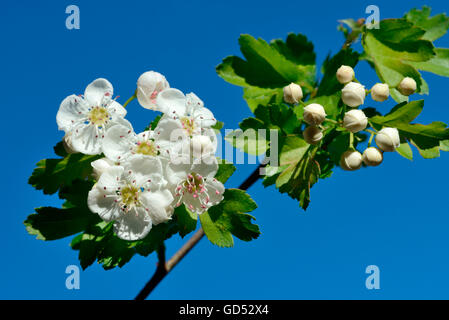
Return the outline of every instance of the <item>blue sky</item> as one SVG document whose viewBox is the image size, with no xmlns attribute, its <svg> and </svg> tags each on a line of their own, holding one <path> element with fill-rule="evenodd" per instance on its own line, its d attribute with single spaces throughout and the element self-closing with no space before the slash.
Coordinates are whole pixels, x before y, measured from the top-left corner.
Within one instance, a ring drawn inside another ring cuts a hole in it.
<svg viewBox="0 0 449 320">
<path fill-rule="evenodd" d="M 52 156 L 52 147 L 64 134 L 57 129 L 55 118 L 61 100 L 71 93 L 82 93 L 86 85 L 98 77 L 105 77 L 112 82 L 122 103 L 133 93 L 138 76 L 144 71 L 155 70 L 165 74 L 172 86 L 187 92 L 194 91 L 228 128 L 236 128 L 239 121 L 250 115 L 240 88 L 228 84 L 216 75 L 215 66 L 226 56 L 239 53 L 237 38 L 243 32 L 268 40 L 285 37 L 288 32 L 301 32 L 314 42 L 319 64 L 327 54 L 339 50 L 343 40 L 336 28 L 338 19 L 365 17 L 366 1 L 265 1 L 109 1 L 3 1 L 0 9 L 1 59 L 1 108 L 3 113 L 4 151 L 0 161 L 4 176 L 1 192 L 3 200 L 0 265 L 0 298 L 50 299 L 132 299 L 152 274 L 156 260 L 154 256 L 148 258 L 136 257 L 122 269 L 106 271 L 96 264 L 81 273 L 81 290 L 65 289 L 66 266 L 78 263 L 77 254 L 69 248 L 69 238 L 51 242 L 39 241 L 28 235 L 22 223 L 34 207 L 59 204 L 57 197 L 43 195 L 26 184 L 37 160 Z M 395 154 L 387 154 L 381 167 L 348 173 L 337 169 L 331 179 L 322 180 L 312 189 L 312 202 L 307 212 L 302 211 L 296 202 L 272 188 L 265 189 L 259 182 L 248 191 L 260 206 L 254 213 L 262 230 L 261 238 L 249 243 L 237 241 L 233 249 L 221 249 L 204 240 L 184 259 L 154 292 L 151 298 L 160 299 L 449 299 L 449 211 L 447 203 L 448 153 L 435 160 L 424 160 L 415 153 L 415 160 L 411 162 Z M 431 93 L 425 97 L 424 113 L 417 119 L 424 124 L 438 119 L 449 123 L 447 92 L 449 80 L 425 73 Z M 375 1 L 383 18 L 401 16 L 412 7 L 421 7 L 421 1 Z M 128 118 L 137 130 L 146 126 L 155 114 L 134 103 L 129 106 Z M 71 4 L 79 5 L 81 13 L 81 30 L 67 30 L 65 8 Z M 367 290 L 365 269 L 369 264 L 380 267 L 380 290 Z M 376 82 L 376 75 L 362 62 L 356 69 L 357 78 L 369 87 Z M 254 169 L 254 165 L 241 165 L 226 186 L 235 188 Z M 447 10 L 447 1 L 427 1 L 435 14 Z M 172 254 L 184 242 L 176 236 L 167 242 L 168 254 Z M 449 47 L 449 35 L 436 42 L 440 47 Z M 374 105 L 385 112 L 394 105 L 391 101 L 384 105 Z"/>
</svg>

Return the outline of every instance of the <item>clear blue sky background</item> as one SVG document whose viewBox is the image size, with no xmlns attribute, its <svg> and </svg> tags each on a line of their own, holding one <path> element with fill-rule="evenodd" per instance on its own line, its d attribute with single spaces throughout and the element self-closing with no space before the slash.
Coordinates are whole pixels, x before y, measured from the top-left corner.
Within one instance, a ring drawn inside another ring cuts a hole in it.
<svg viewBox="0 0 449 320">
<path fill-rule="evenodd" d="M 0 31 L 2 47 L 0 54 L 0 82 L 3 142 L 1 165 L 3 172 L 0 244 L 0 298 L 113 299 L 132 299 L 152 274 L 156 260 L 154 256 L 148 258 L 136 257 L 122 269 L 106 271 L 96 264 L 81 273 L 81 290 L 71 292 L 65 288 L 65 266 L 78 263 L 77 254 L 69 248 L 69 239 L 50 242 L 39 241 L 28 235 L 22 223 L 34 207 L 60 204 L 56 196 L 44 196 L 26 183 L 37 161 L 52 156 L 52 147 L 62 136 L 56 125 L 55 116 L 62 99 L 73 93 L 82 93 L 87 84 L 100 76 L 111 80 L 122 103 L 133 93 L 137 77 L 144 71 L 156 70 L 166 75 L 171 85 L 184 91 L 197 93 L 229 129 L 251 114 L 242 97 L 242 90 L 225 82 L 215 74 L 215 66 L 226 56 L 239 53 L 237 38 L 243 32 L 268 40 L 285 37 L 288 32 L 299 32 L 307 35 L 315 44 L 319 64 L 330 51 L 335 53 L 342 45 L 342 36 L 336 29 L 338 19 L 365 17 L 366 1 L 147 1 L 3 1 L 0 6 Z M 395 154 L 387 154 L 383 166 L 349 173 L 337 169 L 331 179 L 323 180 L 313 188 L 311 206 L 305 214 L 296 202 L 272 188 L 264 189 L 259 182 L 248 191 L 260 206 L 254 213 L 263 232 L 259 239 L 249 243 L 237 241 L 233 249 L 221 249 L 203 240 L 162 283 L 151 297 L 157 299 L 334 299 L 449 298 L 449 264 L 448 153 L 435 160 L 423 160 L 416 153 L 413 163 Z M 424 123 L 439 120 L 449 122 L 448 88 L 449 79 L 425 74 L 430 87 L 430 95 L 425 97 L 425 109 L 419 120 Z M 402 16 L 409 8 L 422 6 L 420 1 L 378 1 L 381 18 Z M 144 127 L 154 115 L 133 102 L 127 115 L 137 130 Z M 81 30 L 65 29 L 65 7 L 71 4 L 77 4 L 81 11 Z M 372 264 L 379 266 L 381 273 L 381 290 L 366 290 L 365 285 L 365 267 Z M 358 79 L 369 87 L 376 82 L 376 75 L 362 62 L 356 69 Z M 234 188 L 254 169 L 254 165 L 240 165 L 237 172 L 227 185 Z M 434 13 L 445 12 L 448 1 L 427 1 Z M 176 236 L 167 243 L 169 256 L 184 242 Z M 438 46 L 449 47 L 449 35 L 437 41 Z M 394 105 L 391 101 L 379 107 L 385 112 Z"/>
</svg>

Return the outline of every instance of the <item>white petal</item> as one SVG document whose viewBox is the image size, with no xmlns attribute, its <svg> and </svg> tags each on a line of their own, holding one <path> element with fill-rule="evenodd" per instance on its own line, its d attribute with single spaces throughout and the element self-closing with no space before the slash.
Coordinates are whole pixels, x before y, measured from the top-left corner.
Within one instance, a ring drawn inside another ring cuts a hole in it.
<svg viewBox="0 0 449 320">
<path fill-rule="evenodd" d="M 207 155 L 199 159 L 195 160 L 192 169 L 193 172 L 198 174 L 206 178 L 213 178 L 217 172 L 218 170 L 218 163 L 216 157 L 212 155 Z"/>
<path fill-rule="evenodd" d="M 183 140 L 188 138 L 185 131 L 182 127 L 182 125 L 180 121 L 176 119 L 172 119 L 165 115 L 164 115 L 159 122 L 157 126 L 154 131 L 154 138 L 156 146 L 158 146 L 160 150 L 159 150 L 165 157 L 167 154 L 167 150 L 170 150 L 172 145 L 180 140 Z"/>
<path fill-rule="evenodd" d="M 202 205 L 199 197 L 194 198 L 192 193 L 185 193 L 182 200 L 183 202 L 190 211 L 194 213 L 201 214 L 207 210 L 209 206 L 205 205 Z"/>
<path fill-rule="evenodd" d="M 178 89 L 168 88 L 159 93 L 156 101 L 157 109 L 162 112 L 166 114 L 170 114 L 175 113 L 181 116 L 185 116 L 186 106 L 186 98 L 182 92 Z"/>
<path fill-rule="evenodd" d="M 127 167 L 132 173 L 132 180 L 136 180 L 136 186 L 142 186 L 152 179 L 154 175 L 162 176 L 162 166 L 161 162 L 158 157 L 154 157 L 143 155 L 138 154 L 130 157 L 127 162 Z"/>
<path fill-rule="evenodd" d="M 197 107 L 193 109 L 192 115 L 195 120 L 195 124 L 201 128 L 209 128 L 214 125 L 215 125 L 217 121 L 214 117 L 213 113 L 208 109 L 203 107 Z"/>
<path fill-rule="evenodd" d="M 116 198 L 106 190 L 106 191 L 99 189 L 98 186 L 94 186 L 92 190 L 89 192 L 87 201 L 89 209 L 93 212 L 98 214 L 104 221 L 108 222 L 117 219 L 120 215 L 120 209 L 116 202 L 114 201 Z"/>
<path fill-rule="evenodd" d="M 166 189 L 162 190 L 153 192 L 145 192 L 141 194 L 139 198 L 142 202 L 145 207 L 148 208 L 148 213 L 152 220 L 154 225 L 165 222 L 170 219 L 173 211 L 173 207 L 171 205 L 174 199 L 171 193 Z"/>
<path fill-rule="evenodd" d="M 118 237 L 124 240 L 131 241 L 142 239 L 148 234 L 152 227 L 152 222 L 150 216 L 146 212 L 144 208 L 135 208 L 127 213 L 122 215 L 114 224 L 114 231 Z"/>
<path fill-rule="evenodd" d="M 141 141 L 147 141 L 151 139 L 154 139 L 154 132 L 152 130 L 148 130 L 143 132 L 142 132 L 138 134 L 137 135 L 138 140 Z"/>
<path fill-rule="evenodd" d="M 122 179 L 122 175 L 125 169 L 121 166 L 111 166 L 111 167 L 104 170 L 97 183 L 97 187 L 101 190 L 105 190 L 112 193 L 116 191 L 118 187 L 120 187 L 122 183 L 121 181 Z"/>
<path fill-rule="evenodd" d="M 95 80 L 86 87 L 84 94 L 85 98 L 91 106 L 100 106 L 102 102 L 111 99 L 113 92 L 113 87 L 111 83 L 107 80 L 103 78 L 100 78 Z"/>
<path fill-rule="evenodd" d="M 73 149 L 79 152 L 90 155 L 101 154 L 101 142 L 102 138 L 98 133 L 95 125 L 87 125 L 83 123 L 73 128 L 71 141 L 72 143 Z"/>
<path fill-rule="evenodd" d="M 187 179 L 187 175 L 191 173 L 192 171 L 191 169 L 192 165 L 190 162 L 190 158 L 186 157 L 175 163 L 170 161 L 166 167 L 166 176 L 169 183 L 173 185 L 177 185 L 180 182 Z"/>
<path fill-rule="evenodd" d="M 207 192 L 209 196 L 209 199 L 208 206 L 212 206 L 217 204 L 223 200 L 223 194 L 225 190 L 225 188 L 223 184 L 219 181 L 215 179 L 207 179 L 205 183 L 206 189 L 207 187 Z"/>
<path fill-rule="evenodd" d="M 91 166 L 93 167 L 93 172 L 96 179 L 98 180 L 103 172 L 107 169 L 114 165 L 114 162 L 106 158 L 102 158 L 91 162 Z"/>
<path fill-rule="evenodd" d="M 121 117 L 122 117 L 126 116 L 127 112 L 127 110 L 119 103 L 114 100 L 112 100 L 108 105 L 107 109 L 113 118 L 114 116 L 115 115 Z"/>
<path fill-rule="evenodd" d="M 84 119 L 85 119 L 88 112 L 88 107 L 82 98 L 78 96 L 74 95 L 70 95 L 63 100 L 58 111 L 56 118 L 57 123 L 60 130 L 70 131 L 73 126 L 77 124 Z"/>
<path fill-rule="evenodd" d="M 127 127 L 120 125 L 114 125 L 107 130 L 104 138 L 102 144 L 102 150 L 105 156 L 114 161 L 120 162 L 130 156 L 130 152 L 137 138 L 135 134 L 132 130 Z"/>
</svg>

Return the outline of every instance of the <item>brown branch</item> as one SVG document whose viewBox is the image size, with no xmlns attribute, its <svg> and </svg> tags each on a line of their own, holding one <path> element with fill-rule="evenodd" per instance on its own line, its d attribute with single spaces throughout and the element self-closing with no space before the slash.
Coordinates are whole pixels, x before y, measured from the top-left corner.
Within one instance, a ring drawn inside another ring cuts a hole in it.
<svg viewBox="0 0 449 320">
<path fill-rule="evenodd" d="M 147 283 L 145 286 L 139 293 L 134 300 L 145 300 L 148 296 L 165 277 L 182 259 L 204 236 L 204 232 L 201 227 L 166 263 L 165 261 L 165 248 L 163 244 L 157 251 L 159 260 L 157 268 L 151 279 Z M 260 169 L 266 165 L 262 162 L 253 172 L 238 188 L 242 190 L 247 190 L 251 186 L 259 179 L 260 175 Z"/>
</svg>

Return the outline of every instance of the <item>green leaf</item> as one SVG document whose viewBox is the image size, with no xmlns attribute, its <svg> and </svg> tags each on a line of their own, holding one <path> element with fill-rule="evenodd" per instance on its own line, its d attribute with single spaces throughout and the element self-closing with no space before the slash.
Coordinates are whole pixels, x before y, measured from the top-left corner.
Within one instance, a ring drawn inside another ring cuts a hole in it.
<svg viewBox="0 0 449 320">
<path fill-rule="evenodd" d="M 305 156 L 296 163 L 292 164 L 279 175 L 276 181 L 276 186 L 281 193 L 287 193 L 290 197 L 299 201 L 301 207 L 306 210 L 310 202 L 310 189 L 318 180 L 320 173 L 320 168 L 318 162 L 314 159 L 308 156 Z"/>
<path fill-rule="evenodd" d="M 162 117 L 162 115 L 157 115 L 149 125 L 148 128 L 145 129 L 145 131 L 148 130 L 155 130 L 155 129 L 157 126 L 159 122 Z"/>
<path fill-rule="evenodd" d="M 449 27 L 449 18 L 444 14 L 440 14 L 430 17 L 431 9 L 430 7 L 424 6 L 421 10 L 417 9 L 412 9 L 410 12 L 406 13 L 405 18 L 416 26 L 426 31 L 422 36 L 422 39 L 426 40 L 433 41 L 443 36 L 447 31 Z"/>
<path fill-rule="evenodd" d="M 90 175 L 92 171 L 91 162 L 100 158 L 101 156 L 97 155 L 91 156 L 78 153 L 76 154 L 69 154 L 66 158 L 54 159 L 45 159 L 38 162 L 28 182 L 36 189 L 41 190 L 46 194 L 52 194 L 58 191 L 59 188 L 71 184 L 74 179 L 82 179 Z"/>
<path fill-rule="evenodd" d="M 384 126 L 396 127 L 397 125 L 404 124 L 408 124 L 412 121 L 422 112 L 424 104 L 424 100 L 419 100 L 417 101 L 413 101 L 409 103 L 404 102 L 397 105 L 385 116 L 375 116 L 369 119 L 371 122 L 383 125 Z"/>
<path fill-rule="evenodd" d="M 186 235 L 195 230 L 197 225 L 197 214 L 192 212 L 186 208 L 184 204 L 183 204 L 175 209 L 175 213 L 179 227 L 179 233 L 182 238 Z"/>
<path fill-rule="evenodd" d="M 211 126 L 212 129 L 218 130 L 218 131 L 222 129 L 224 125 L 224 123 L 220 121 L 217 121 L 215 125 Z"/>
<path fill-rule="evenodd" d="M 313 45 L 309 42 L 305 36 L 298 34 L 289 34 L 285 42 L 281 40 L 274 40 L 270 44 L 262 39 L 256 39 L 248 35 L 242 35 L 239 40 L 240 48 L 245 59 L 233 56 L 225 58 L 222 62 L 216 69 L 217 73 L 226 81 L 244 88 L 244 97 L 253 112 L 259 104 L 266 105 L 271 102 L 281 103 L 283 95 L 282 88 L 292 82 L 300 84 L 303 88 L 304 94 L 306 95 L 313 90 L 315 83 L 315 54 L 313 50 Z"/>
<path fill-rule="evenodd" d="M 413 159 L 413 152 L 410 146 L 407 142 L 404 142 L 400 144 L 400 145 L 395 151 L 403 157 L 412 161 Z"/>
<path fill-rule="evenodd" d="M 216 179 L 224 184 L 232 175 L 236 169 L 236 168 L 233 164 L 222 159 L 218 159 L 219 167 L 217 173 L 216 172 L 215 179 Z"/>
<path fill-rule="evenodd" d="M 234 242 L 232 236 L 233 235 L 244 241 L 250 241 L 257 238 L 260 234 L 259 227 L 251 222 L 256 218 L 246 213 L 254 210 L 258 207 L 255 203 L 245 191 L 237 189 L 227 189 L 224 194 L 224 199 L 217 205 L 210 208 L 209 211 L 200 215 L 200 220 L 205 233 L 209 240 L 214 244 L 223 247 L 232 247 Z"/>
<path fill-rule="evenodd" d="M 442 76 L 449 77 L 449 49 L 443 48 L 435 48 L 435 56 L 428 60 L 423 62 L 410 62 L 411 65 L 420 70 L 431 72 L 438 75 Z"/>
<path fill-rule="evenodd" d="M 280 166 L 289 165 L 293 164 L 298 162 L 298 159 L 302 159 L 306 153 L 310 146 L 307 142 L 305 142 L 303 138 L 296 136 L 287 136 L 284 140 L 280 152 Z"/>
<path fill-rule="evenodd" d="M 385 116 L 375 116 L 370 118 L 370 122 L 378 125 L 397 128 L 399 131 L 401 136 L 405 137 L 411 140 L 422 150 L 430 149 L 440 145 L 440 141 L 449 139 L 449 129 L 445 123 L 439 122 L 433 122 L 427 125 L 417 124 L 410 124 L 409 122 L 416 118 L 423 109 L 423 100 L 415 101 L 408 103 L 402 103 L 393 108 L 391 112 Z"/>
<path fill-rule="evenodd" d="M 229 142 L 233 147 L 237 148 L 246 153 L 253 155 L 260 155 L 264 154 L 267 150 L 269 146 L 268 142 L 264 135 L 260 135 L 259 132 L 252 129 L 249 129 L 243 132 L 240 128 L 231 132 L 225 136 L 225 140 Z"/>
<path fill-rule="evenodd" d="M 201 223 L 203 229 L 209 241 L 216 245 L 220 247 L 232 247 L 234 243 L 232 235 L 229 230 L 228 230 L 223 226 L 219 224 L 215 224 L 215 223 L 211 218 L 208 212 L 204 212 L 199 216 Z"/>
<path fill-rule="evenodd" d="M 423 94 L 428 92 L 427 85 L 416 68 L 411 64 L 427 61 L 434 57 L 435 54 L 432 42 L 421 39 L 426 32 L 405 19 L 389 19 L 380 21 L 380 29 L 367 29 L 362 39 L 362 44 L 365 50 L 364 54 L 362 58 L 368 60 L 374 67 L 381 81 L 388 84 L 391 87 L 396 87 L 404 77 L 411 77 L 416 81 L 419 93 Z M 401 102 L 407 98 L 400 95 L 398 91 L 395 89 L 391 91 L 392 96 L 396 101 Z"/>
<path fill-rule="evenodd" d="M 29 234 L 37 236 L 37 239 L 44 240 L 54 240 L 63 238 L 84 231 L 88 226 L 97 222 L 101 219 L 95 214 L 94 214 L 87 210 L 83 210 L 77 207 L 62 209 L 51 207 L 41 207 L 36 209 L 36 214 L 32 214 L 28 216 L 24 223 Z"/>
<path fill-rule="evenodd" d="M 440 150 L 439 146 L 423 149 L 412 140 L 412 144 L 417 148 L 421 156 L 426 159 L 431 159 L 436 158 L 440 156 Z"/>
<path fill-rule="evenodd" d="M 440 150 L 447 152 L 449 151 L 449 140 L 442 140 L 444 141 L 440 141 Z"/>
</svg>

